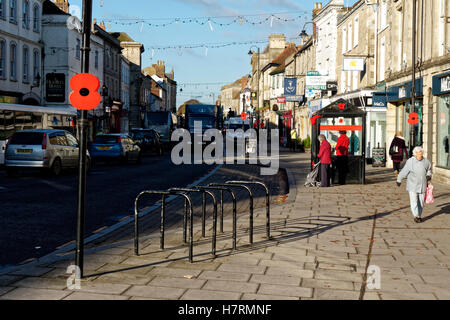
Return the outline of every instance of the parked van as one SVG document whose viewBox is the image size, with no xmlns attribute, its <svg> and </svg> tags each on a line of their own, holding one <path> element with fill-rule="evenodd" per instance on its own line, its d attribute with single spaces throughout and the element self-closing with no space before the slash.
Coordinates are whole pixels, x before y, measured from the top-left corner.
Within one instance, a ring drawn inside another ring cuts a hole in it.
<svg viewBox="0 0 450 320">
<path fill-rule="evenodd" d="M 162 143 L 166 145 L 170 145 L 172 132 L 176 129 L 176 123 L 173 119 L 172 113 L 168 111 L 161 111 L 157 112 L 149 112 L 148 117 L 149 128 L 157 131 L 160 135 Z"/>
</svg>

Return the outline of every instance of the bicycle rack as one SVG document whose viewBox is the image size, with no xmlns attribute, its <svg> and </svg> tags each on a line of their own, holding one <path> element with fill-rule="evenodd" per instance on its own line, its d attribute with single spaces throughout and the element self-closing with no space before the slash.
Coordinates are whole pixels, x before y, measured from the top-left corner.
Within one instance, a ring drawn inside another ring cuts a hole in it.
<svg viewBox="0 0 450 320">
<path fill-rule="evenodd" d="M 249 194 L 250 204 L 250 218 L 249 225 L 250 231 L 249 238 L 250 244 L 253 244 L 253 194 L 250 188 L 247 186 L 243 184 L 220 184 L 212 183 L 211 186 L 226 187 L 232 187 L 230 186 L 239 187 L 247 190 Z"/>
<path fill-rule="evenodd" d="M 206 193 L 212 198 L 213 202 L 214 211 L 213 216 L 213 227 L 212 248 L 212 252 L 211 254 L 214 258 L 216 255 L 216 249 L 217 227 L 217 199 L 213 193 L 206 190 L 196 189 L 176 188 L 172 188 L 167 191 L 174 192 L 183 192 L 187 193 L 196 192 L 202 192 L 202 237 L 206 237 Z M 194 237 L 193 236 L 193 227 L 191 219 L 190 232 L 190 238 Z M 185 226 L 184 231 L 186 228 L 186 221 Z"/>
<path fill-rule="evenodd" d="M 192 201 L 190 197 L 184 193 L 180 193 L 167 191 L 143 191 L 136 197 L 135 202 L 135 232 L 134 245 L 135 255 L 139 256 L 139 245 L 138 241 L 139 237 L 139 220 L 138 203 L 140 199 L 143 195 L 149 194 L 153 194 L 162 195 L 161 214 L 160 240 L 160 247 L 163 251 L 164 249 L 165 219 L 165 204 L 166 196 L 171 195 L 181 196 L 185 198 L 185 203 L 189 204 L 190 214 L 191 230 L 193 230 L 193 208 Z M 190 254 L 189 259 L 192 263 L 193 243 L 193 238 L 191 233 L 190 250 Z M 186 220 L 187 210 L 185 210 L 185 215 L 184 219 Z"/>
<path fill-rule="evenodd" d="M 266 194 L 266 236 L 269 241 L 272 238 L 270 234 L 270 191 L 266 184 L 262 182 L 256 181 L 227 181 L 226 184 L 241 184 L 254 185 L 258 185 L 264 187 Z"/>
<path fill-rule="evenodd" d="M 225 191 L 229 192 L 232 198 L 233 202 L 233 250 L 236 250 L 236 242 L 237 234 L 236 230 L 237 212 L 236 197 L 232 189 L 231 188 L 221 187 L 217 187 L 209 185 L 207 186 L 199 186 L 194 188 L 209 190 L 217 190 L 221 192 L 221 197 L 220 199 L 221 211 L 220 232 L 223 233 L 223 221 L 224 217 L 223 202 L 224 197 L 223 196 L 223 192 Z"/>
<path fill-rule="evenodd" d="M 212 198 L 214 207 L 213 218 L 212 256 L 216 257 L 218 204 L 216 196 L 210 190 L 220 191 L 221 198 L 220 199 L 221 212 L 220 227 L 220 232 L 223 233 L 224 207 L 224 191 L 229 192 L 233 201 L 233 250 L 236 250 L 237 236 L 237 201 L 236 196 L 232 188 L 235 187 L 246 189 L 249 194 L 250 208 L 249 228 L 250 232 L 249 236 L 250 240 L 250 244 L 253 244 L 254 224 L 254 196 L 252 191 L 248 185 L 255 185 L 264 186 L 266 193 L 266 228 L 267 238 L 271 240 L 270 231 L 270 191 L 266 184 L 256 181 L 228 181 L 224 184 L 216 183 L 212 183 L 207 186 L 198 186 L 193 189 L 181 188 L 172 188 L 166 191 L 157 191 L 149 190 L 141 192 L 135 199 L 135 230 L 134 247 L 135 255 L 139 256 L 139 220 L 138 203 L 142 196 L 154 194 L 162 196 L 161 203 L 160 249 L 165 250 L 165 223 L 166 197 L 172 195 L 184 198 L 183 238 L 184 243 L 187 244 L 187 220 L 189 214 L 189 262 L 193 264 L 193 248 L 194 244 L 193 221 L 193 203 L 191 198 L 188 194 L 194 192 L 202 193 L 202 237 L 206 236 L 206 194 Z"/>
</svg>

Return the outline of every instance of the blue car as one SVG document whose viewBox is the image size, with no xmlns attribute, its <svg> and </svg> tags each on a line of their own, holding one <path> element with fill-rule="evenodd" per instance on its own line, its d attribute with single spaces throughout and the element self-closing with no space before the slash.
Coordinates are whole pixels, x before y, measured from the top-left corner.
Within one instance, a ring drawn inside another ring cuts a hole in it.
<svg viewBox="0 0 450 320">
<path fill-rule="evenodd" d="M 141 162 L 141 149 L 127 134 L 104 134 L 95 137 L 94 141 L 89 146 L 89 152 L 93 161 L 99 160 L 108 162 L 114 160 L 118 160 L 124 164 L 134 160 L 137 164 Z"/>
</svg>

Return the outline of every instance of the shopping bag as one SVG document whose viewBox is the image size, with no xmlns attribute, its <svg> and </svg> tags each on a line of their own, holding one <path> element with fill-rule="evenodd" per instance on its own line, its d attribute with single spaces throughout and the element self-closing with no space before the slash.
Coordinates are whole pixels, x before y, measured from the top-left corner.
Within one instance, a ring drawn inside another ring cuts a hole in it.
<svg viewBox="0 0 450 320">
<path fill-rule="evenodd" d="M 433 185 L 431 184 L 429 184 L 426 190 L 425 196 L 425 200 L 426 204 L 432 204 L 434 202 L 433 189 Z"/>
</svg>

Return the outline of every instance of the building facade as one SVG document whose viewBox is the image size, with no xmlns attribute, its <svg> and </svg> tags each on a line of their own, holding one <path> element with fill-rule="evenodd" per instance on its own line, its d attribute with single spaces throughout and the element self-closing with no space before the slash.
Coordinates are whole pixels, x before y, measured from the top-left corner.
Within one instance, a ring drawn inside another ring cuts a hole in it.
<svg viewBox="0 0 450 320">
<path fill-rule="evenodd" d="M 81 71 L 82 51 L 81 53 L 82 39 L 81 30 L 74 28 L 68 28 L 67 22 L 69 18 L 77 22 L 72 25 L 82 25 L 77 17 L 73 16 L 59 8 L 52 1 L 45 0 L 42 18 L 42 42 L 44 46 L 43 57 L 43 100 L 45 105 L 54 107 L 65 108 L 73 108 L 69 100 L 69 96 L 72 90 L 70 87 L 70 79 Z M 91 46 L 89 71 L 100 80 L 100 87 L 103 87 L 103 40 L 93 34 L 91 36 Z M 103 130 L 103 125 L 104 111 L 101 104 L 97 108 L 88 112 L 89 124 L 89 139 L 92 139 L 96 133 Z M 55 122 L 55 126 L 65 127 L 70 126 L 70 119 L 64 117 L 52 121 L 63 122 L 60 124 Z"/>
<path fill-rule="evenodd" d="M 412 26 L 413 16 L 413 2 L 402 0 L 385 0 L 385 5 L 386 19 L 386 30 L 383 36 L 384 40 L 386 60 L 384 68 L 379 66 L 382 76 L 380 80 L 384 77 L 388 105 L 387 118 L 386 141 L 389 147 L 396 131 L 401 131 L 409 148 L 413 148 L 411 130 L 417 145 L 422 145 L 425 151 L 425 155 L 431 162 L 433 166 L 434 179 L 450 184 L 449 138 L 450 134 L 450 94 L 450 19 L 450 4 L 446 0 L 429 1 L 417 0 L 416 7 L 416 53 L 415 93 L 416 98 L 414 109 L 411 104 L 413 76 L 412 70 L 413 58 L 413 30 Z M 415 114 L 419 121 L 414 121 Z"/>
<path fill-rule="evenodd" d="M 42 56 L 43 46 L 41 42 L 42 38 L 42 12 L 43 0 L 0 0 L 0 103 L 6 103 L 36 105 L 42 104 Z"/>
</svg>

